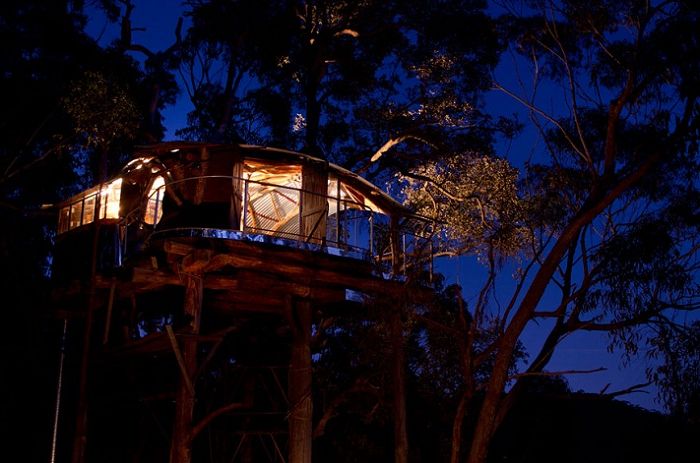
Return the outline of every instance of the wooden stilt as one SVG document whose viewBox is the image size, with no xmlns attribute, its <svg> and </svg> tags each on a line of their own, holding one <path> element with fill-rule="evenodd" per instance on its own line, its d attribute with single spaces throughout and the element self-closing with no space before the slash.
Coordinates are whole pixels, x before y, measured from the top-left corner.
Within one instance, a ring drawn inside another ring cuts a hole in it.
<svg viewBox="0 0 700 463">
<path fill-rule="evenodd" d="M 394 463 L 407 463 L 408 459 L 408 442 L 406 422 L 405 361 L 404 338 L 400 311 L 397 307 L 395 313 L 391 314 L 391 336 L 393 356 L 392 361 L 393 404 L 394 438 Z"/>
<path fill-rule="evenodd" d="M 76 425 L 71 459 L 72 463 L 84 463 L 87 440 L 88 400 L 87 396 L 91 353 L 91 344 L 93 333 L 94 314 L 97 304 L 97 290 L 96 283 L 99 237 L 100 233 L 100 223 L 96 222 L 93 229 L 90 275 L 87 294 L 84 331 L 79 380 L 79 388 L 77 402 Z M 99 218 L 100 205 L 98 201 L 96 212 Z"/>
<path fill-rule="evenodd" d="M 117 283 L 115 278 L 113 279 L 110 286 L 110 290 L 109 294 L 107 310 L 105 317 L 105 326 L 103 336 L 103 344 L 108 344 L 109 340 L 111 328 L 111 322 L 113 314 L 113 308 Z"/>
<path fill-rule="evenodd" d="M 183 341 L 181 351 L 181 363 L 183 370 L 177 388 L 175 406 L 176 407 L 170 455 L 170 463 L 191 463 L 192 430 L 195 401 L 195 392 L 191 382 L 197 370 L 197 341 L 196 336 L 188 336 Z M 192 334 L 198 334 L 200 329 L 201 312 L 203 299 L 203 279 L 201 275 L 184 274 L 185 284 L 184 316 L 190 321 L 186 329 Z"/>
<path fill-rule="evenodd" d="M 311 334 L 311 303 L 306 300 L 292 300 L 290 303 L 293 338 L 289 373 L 288 394 L 290 403 L 289 420 L 289 463 L 311 463 L 312 425 L 312 408 L 311 387 L 312 373 L 310 344 Z"/>
</svg>

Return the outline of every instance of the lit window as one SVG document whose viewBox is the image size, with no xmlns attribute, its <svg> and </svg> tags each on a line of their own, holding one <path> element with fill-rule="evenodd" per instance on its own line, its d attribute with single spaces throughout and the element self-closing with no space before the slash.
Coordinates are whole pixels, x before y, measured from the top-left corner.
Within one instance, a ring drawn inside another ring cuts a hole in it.
<svg viewBox="0 0 700 463">
<path fill-rule="evenodd" d="M 65 232 L 69 230 L 70 212 L 70 207 L 66 206 L 60 210 L 59 217 L 59 221 L 58 232 L 61 233 Z"/>
<path fill-rule="evenodd" d="M 70 218 L 70 224 L 69 228 L 72 229 L 81 226 L 82 206 L 82 202 L 78 202 L 71 205 Z"/>
<path fill-rule="evenodd" d="M 100 218 L 104 219 L 105 218 L 109 219 L 112 218 L 119 218 L 119 210 L 122 180 L 120 177 L 103 188 L 101 192 L 101 205 Z"/>
<path fill-rule="evenodd" d="M 94 221 L 96 200 L 96 195 L 92 195 L 84 199 L 83 213 L 83 217 L 82 222 L 83 225 L 91 223 Z"/>
<path fill-rule="evenodd" d="M 153 225 L 159 222 L 163 215 L 162 208 L 162 201 L 165 190 L 165 181 L 162 176 L 158 176 L 152 183 L 148 193 L 146 210 L 144 216 L 144 222 L 148 224 Z"/>
</svg>

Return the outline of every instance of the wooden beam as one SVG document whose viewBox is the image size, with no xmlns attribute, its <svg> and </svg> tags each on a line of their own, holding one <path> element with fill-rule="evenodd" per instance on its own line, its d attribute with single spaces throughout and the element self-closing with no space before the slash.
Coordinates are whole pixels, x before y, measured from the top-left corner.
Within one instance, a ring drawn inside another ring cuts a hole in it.
<svg viewBox="0 0 700 463">
<path fill-rule="evenodd" d="M 165 328 L 174 354 L 181 372 L 181 377 L 185 384 L 190 394 L 194 396 L 195 392 L 193 384 L 188 372 L 187 367 L 174 332 L 172 326 L 168 324 Z"/>
</svg>

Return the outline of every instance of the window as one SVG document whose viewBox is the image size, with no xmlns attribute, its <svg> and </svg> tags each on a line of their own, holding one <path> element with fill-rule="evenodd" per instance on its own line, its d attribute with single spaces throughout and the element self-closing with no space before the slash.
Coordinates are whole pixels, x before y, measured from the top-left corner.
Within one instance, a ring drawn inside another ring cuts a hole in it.
<svg viewBox="0 0 700 463">
<path fill-rule="evenodd" d="M 100 218 L 104 219 L 119 218 L 119 210 L 122 180 L 120 177 L 103 188 L 101 192 L 101 203 Z"/>
<path fill-rule="evenodd" d="M 70 212 L 70 206 L 66 206 L 61 209 L 59 213 L 59 220 L 58 233 L 62 233 L 69 230 Z"/>
<path fill-rule="evenodd" d="M 151 225 L 157 224 L 161 219 L 163 214 L 162 207 L 162 202 L 165 190 L 165 179 L 161 176 L 159 176 L 154 179 L 148 192 L 146 209 L 144 215 L 144 222 Z"/>
<path fill-rule="evenodd" d="M 88 224 L 93 222 L 95 217 L 96 195 L 92 195 L 84 199 L 82 219 L 82 224 Z"/>
<path fill-rule="evenodd" d="M 78 201 L 80 202 L 75 203 L 70 206 L 70 223 L 69 228 L 72 229 L 80 226 L 82 217 L 82 201 Z"/>
<path fill-rule="evenodd" d="M 78 227 L 92 223 L 97 219 L 112 219 L 119 218 L 120 200 L 121 193 L 122 179 L 118 178 L 107 185 L 103 187 L 101 191 L 96 187 L 90 189 L 71 199 L 71 203 L 61 208 L 59 212 L 59 216 L 58 233 L 63 233 Z M 97 215 L 99 208 L 99 218 Z"/>
</svg>

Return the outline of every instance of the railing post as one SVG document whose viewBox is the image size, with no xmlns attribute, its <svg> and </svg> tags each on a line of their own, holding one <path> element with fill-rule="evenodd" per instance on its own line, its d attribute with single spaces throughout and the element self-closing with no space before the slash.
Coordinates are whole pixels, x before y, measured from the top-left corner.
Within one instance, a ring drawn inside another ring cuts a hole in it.
<svg viewBox="0 0 700 463">
<path fill-rule="evenodd" d="M 340 182 L 340 178 L 337 178 L 336 181 L 337 185 L 336 198 L 337 203 L 336 212 L 336 244 L 339 248 L 340 246 L 341 230 L 340 226 L 341 220 L 340 222 L 341 193 Z"/>
<path fill-rule="evenodd" d="M 299 231 L 297 234 L 297 244 L 305 240 L 304 236 L 305 232 L 304 227 L 303 212 L 303 208 L 304 186 L 302 180 L 302 187 L 299 191 L 298 222 Z"/>
<path fill-rule="evenodd" d="M 158 189 L 154 192 L 156 197 L 155 196 L 154 216 L 153 220 L 154 224 L 154 231 L 158 223 L 158 215 L 159 207 L 160 203 L 161 189 L 166 187 L 163 187 Z"/>
<path fill-rule="evenodd" d="M 374 229 L 373 213 L 370 209 L 368 222 L 369 230 L 368 234 L 369 236 L 369 248 L 370 258 L 374 258 L 374 245 L 373 241 Z"/>
<path fill-rule="evenodd" d="M 247 177 L 244 181 L 243 202 L 243 213 L 241 218 L 242 222 L 240 228 L 241 231 L 244 232 L 246 231 L 246 226 L 247 222 L 249 194 L 248 190 L 249 186 L 249 180 Z"/>
</svg>

